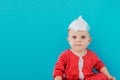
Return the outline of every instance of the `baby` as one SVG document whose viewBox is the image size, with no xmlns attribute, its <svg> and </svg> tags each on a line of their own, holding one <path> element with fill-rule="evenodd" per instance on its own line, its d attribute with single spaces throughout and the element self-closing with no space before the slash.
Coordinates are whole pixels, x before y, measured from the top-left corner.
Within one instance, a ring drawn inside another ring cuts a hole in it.
<svg viewBox="0 0 120 80">
<path fill-rule="evenodd" d="M 116 79 L 112 76 L 110 74 L 104 64 L 97 56 L 94 52 L 88 49 L 87 48 L 89 44 L 91 41 L 91 37 L 89 33 L 90 28 L 86 21 L 80 16 L 79 18 L 73 21 L 70 25 L 68 29 L 68 37 L 67 39 L 71 47 L 71 49 L 66 50 L 62 53 L 58 59 L 58 60 L 55 66 L 53 74 L 54 80 L 114 80 Z M 93 72 L 94 67 L 98 72 L 98 73 Z"/>
</svg>

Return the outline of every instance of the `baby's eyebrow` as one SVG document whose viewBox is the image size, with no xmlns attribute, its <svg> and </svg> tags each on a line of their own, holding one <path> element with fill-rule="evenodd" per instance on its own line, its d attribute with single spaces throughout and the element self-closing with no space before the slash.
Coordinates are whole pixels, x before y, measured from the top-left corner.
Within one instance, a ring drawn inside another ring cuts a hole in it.
<svg viewBox="0 0 120 80">
<path fill-rule="evenodd" d="M 72 37 L 78 37 L 74 35 L 73 35 Z"/>
</svg>

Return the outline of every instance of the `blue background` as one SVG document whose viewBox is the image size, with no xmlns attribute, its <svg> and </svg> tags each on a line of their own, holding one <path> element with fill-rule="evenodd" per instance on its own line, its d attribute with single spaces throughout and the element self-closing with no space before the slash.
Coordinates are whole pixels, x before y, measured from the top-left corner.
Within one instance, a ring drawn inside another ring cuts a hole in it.
<svg viewBox="0 0 120 80">
<path fill-rule="evenodd" d="M 84 19 L 88 22 L 91 28 L 92 41 L 89 47 L 89 49 L 90 49 L 97 53 L 97 54 L 106 65 L 110 73 L 115 76 L 118 80 L 120 80 L 120 65 L 119 61 L 120 51 L 119 45 L 120 47 L 120 35 L 119 37 L 120 31 L 120 4 L 119 0 L 1 0 L 0 3 L 0 80 L 52 80 L 52 74 L 53 68 L 58 57 L 62 51 L 69 48 L 69 45 L 66 39 L 67 35 L 67 29 L 70 22 L 82 15 Z"/>
</svg>

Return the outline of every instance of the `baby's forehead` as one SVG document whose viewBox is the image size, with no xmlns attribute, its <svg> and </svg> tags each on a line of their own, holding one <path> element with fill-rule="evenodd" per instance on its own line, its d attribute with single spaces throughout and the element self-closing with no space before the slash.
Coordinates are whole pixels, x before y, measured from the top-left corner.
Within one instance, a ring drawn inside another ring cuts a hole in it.
<svg viewBox="0 0 120 80">
<path fill-rule="evenodd" d="M 80 30 L 75 31 L 70 29 L 68 32 L 71 33 L 77 33 L 75 34 L 79 33 L 77 34 L 82 33 L 90 33 L 88 31 Z"/>
<path fill-rule="evenodd" d="M 68 35 L 76 35 L 81 36 L 82 35 L 86 36 L 90 36 L 89 32 L 87 31 L 80 30 L 76 31 L 72 30 L 69 30 L 68 33 Z"/>
</svg>

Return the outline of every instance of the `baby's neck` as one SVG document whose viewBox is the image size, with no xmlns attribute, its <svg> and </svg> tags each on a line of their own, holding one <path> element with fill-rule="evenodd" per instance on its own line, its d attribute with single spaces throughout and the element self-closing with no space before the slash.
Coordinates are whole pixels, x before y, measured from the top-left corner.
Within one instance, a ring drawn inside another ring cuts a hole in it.
<svg viewBox="0 0 120 80">
<path fill-rule="evenodd" d="M 84 56 L 86 54 L 87 50 L 86 49 L 81 51 L 75 51 L 71 49 L 71 51 L 75 54 L 79 56 Z"/>
</svg>

